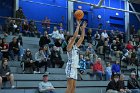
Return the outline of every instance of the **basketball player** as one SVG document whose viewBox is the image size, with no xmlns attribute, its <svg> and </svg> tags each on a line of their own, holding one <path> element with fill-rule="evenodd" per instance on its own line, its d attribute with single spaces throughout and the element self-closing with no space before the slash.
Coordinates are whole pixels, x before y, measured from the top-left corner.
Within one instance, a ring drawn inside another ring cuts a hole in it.
<svg viewBox="0 0 140 93">
<path fill-rule="evenodd" d="M 81 23 L 78 21 L 77 20 L 77 25 L 76 30 L 73 36 L 71 37 L 70 38 L 68 42 L 67 49 L 68 60 L 67 65 L 65 70 L 66 72 L 67 82 L 67 86 L 66 93 L 75 93 L 76 82 L 77 78 L 77 72 L 78 74 L 77 68 L 79 68 L 79 52 L 78 54 L 79 50 L 78 47 L 80 46 L 84 39 L 85 33 L 85 29 L 87 25 L 87 24 L 85 21 L 81 27 L 80 26 Z M 80 29 L 81 33 L 81 35 L 77 43 L 75 43 L 76 40 Z"/>
</svg>

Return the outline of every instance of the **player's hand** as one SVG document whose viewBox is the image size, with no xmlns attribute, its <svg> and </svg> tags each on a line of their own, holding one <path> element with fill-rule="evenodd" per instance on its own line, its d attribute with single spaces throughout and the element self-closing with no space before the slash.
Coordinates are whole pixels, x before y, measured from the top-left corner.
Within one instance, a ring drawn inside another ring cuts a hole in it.
<svg viewBox="0 0 140 93">
<path fill-rule="evenodd" d="M 77 20 L 76 20 L 78 28 L 79 26 L 80 28 L 81 22 L 82 21 Z"/>
<path fill-rule="evenodd" d="M 85 20 L 82 26 L 83 29 L 84 27 L 84 30 L 87 26 L 87 22 Z"/>
</svg>

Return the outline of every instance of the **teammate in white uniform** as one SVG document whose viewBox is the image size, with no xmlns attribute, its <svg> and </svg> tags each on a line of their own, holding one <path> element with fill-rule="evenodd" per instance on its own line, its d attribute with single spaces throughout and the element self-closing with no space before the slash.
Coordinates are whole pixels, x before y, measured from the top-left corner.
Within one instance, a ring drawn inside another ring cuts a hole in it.
<svg viewBox="0 0 140 93">
<path fill-rule="evenodd" d="M 84 39 L 85 33 L 85 29 L 87 25 L 87 24 L 85 21 L 81 27 L 80 28 L 80 23 L 81 22 L 77 21 L 77 27 L 75 32 L 73 36 L 73 37 L 70 38 L 67 46 L 67 50 L 68 60 L 67 65 L 65 70 L 66 72 L 67 82 L 67 86 L 66 93 L 75 93 L 76 82 L 77 78 L 77 73 L 78 75 L 77 71 L 77 68 L 79 68 L 79 51 L 78 47 L 80 46 Z M 76 40 L 80 29 L 81 33 L 81 35 L 77 43 L 75 45 L 75 40 Z"/>
</svg>

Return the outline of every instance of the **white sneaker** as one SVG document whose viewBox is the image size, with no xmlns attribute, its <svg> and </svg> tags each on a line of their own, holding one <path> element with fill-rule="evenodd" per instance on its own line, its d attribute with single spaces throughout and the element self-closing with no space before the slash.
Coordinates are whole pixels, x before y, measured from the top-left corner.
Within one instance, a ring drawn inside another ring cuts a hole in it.
<svg viewBox="0 0 140 93">
<path fill-rule="evenodd" d="M 13 89 L 16 87 L 13 85 L 10 87 Z"/>
<path fill-rule="evenodd" d="M 38 71 L 33 71 L 34 74 L 38 73 L 36 72 Z"/>
</svg>

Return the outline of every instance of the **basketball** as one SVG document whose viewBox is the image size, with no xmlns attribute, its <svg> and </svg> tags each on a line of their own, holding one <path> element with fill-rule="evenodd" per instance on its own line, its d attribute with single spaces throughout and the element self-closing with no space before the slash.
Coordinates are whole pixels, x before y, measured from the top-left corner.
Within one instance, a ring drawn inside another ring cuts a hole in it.
<svg viewBox="0 0 140 93">
<path fill-rule="evenodd" d="M 84 16 L 84 12 L 82 10 L 79 10 L 75 11 L 74 15 L 77 20 L 81 20 Z"/>
</svg>

